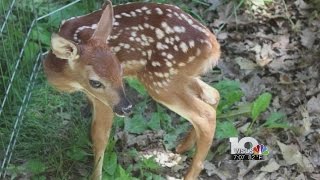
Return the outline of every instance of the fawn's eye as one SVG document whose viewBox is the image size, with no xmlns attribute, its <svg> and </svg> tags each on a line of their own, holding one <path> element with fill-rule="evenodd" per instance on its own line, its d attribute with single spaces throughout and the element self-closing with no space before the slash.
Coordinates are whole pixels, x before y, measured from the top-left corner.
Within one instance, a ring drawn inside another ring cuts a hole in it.
<svg viewBox="0 0 320 180">
<path fill-rule="evenodd" d="M 94 80 L 89 80 L 90 85 L 94 88 L 101 88 L 103 86 L 101 82 Z"/>
</svg>

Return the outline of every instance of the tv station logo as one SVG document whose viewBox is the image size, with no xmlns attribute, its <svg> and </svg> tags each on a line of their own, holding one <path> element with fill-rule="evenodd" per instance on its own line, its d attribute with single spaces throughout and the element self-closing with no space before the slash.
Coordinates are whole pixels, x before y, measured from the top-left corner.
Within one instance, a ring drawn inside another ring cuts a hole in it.
<svg viewBox="0 0 320 180">
<path fill-rule="evenodd" d="M 231 160 L 264 160 L 264 156 L 266 156 L 269 154 L 269 150 L 268 149 L 265 145 L 261 144 L 259 144 L 257 140 L 251 137 L 245 137 L 239 140 L 238 141 L 238 137 L 230 137 L 229 139 L 231 147 Z"/>
</svg>

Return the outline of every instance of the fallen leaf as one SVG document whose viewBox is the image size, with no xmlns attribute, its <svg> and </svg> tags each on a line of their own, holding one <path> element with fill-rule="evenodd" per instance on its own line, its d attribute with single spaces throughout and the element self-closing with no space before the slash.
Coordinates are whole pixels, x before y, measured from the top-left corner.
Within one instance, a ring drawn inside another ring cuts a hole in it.
<svg viewBox="0 0 320 180">
<path fill-rule="evenodd" d="M 288 165 L 292 165 L 297 163 L 302 160 L 301 153 L 297 150 L 298 148 L 297 146 L 292 144 L 293 145 L 286 145 L 282 143 L 279 141 L 277 141 L 277 143 L 280 149 L 284 159 L 287 163 Z"/>
<path fill-rule="evenodd" d="M 277 141 L 277 143 L 280 148 L 282 155 L 284 159 L 287 163 L 289 165 L 298 164 L 302 169 L 302 171 L 312 172 L 314 169 L 311 163 L 308 159 L 308 158 L 304 156 L 298 151 L 298 147 L 297 146 L 293 144 L 289 145 L 284 144 L 279 141 Z"/>
<path fill-rule="evenodd" d="M 215 165 L 207 161 L 205 161 L 204 164 L 204 168 L 206 172 L 208 175 L 208 176 L 212 176 L 214 173 L 215 175 L 216 169 Z"/>
<path fill-rule="evenodd" d="M 313 174 L 310 176 L 314 179 L 320 179 L 320 174 Z"/>
<path fill-rule="evenodd" d="M 161 150 L 156 149 L 154 150 L 147 150 L 147 151 L 142 153 L 142 155 L 143 157 L 148 159 L 149 158 L 154 157 L 156 162 L 160 165 L 164 167 L 168 167 L 173 168 L 173 167 L 182 163 L 186 160 L 187 157 L 183 155 L 173 153 L 168 151 L 168 152 Z"/>
<path fill-rule="evenodd" d="M 313 96 L 308 102 L 307 105 L 307 109 L 310 114 L 315 113 L 320 113 L 320 95 L 316 96 L 318 97 Z"/>
<path fill-rule="evenodd" d="M 205 161 L 204 164 L 204 169 L 206 172 L 208 176 L 212 176 L 214 175 L 218 176 L 221 180 L 225 180 L 231 178 L 229 175 L 225 174 L 224 175 L 224 171 L 221 171 L 220 167 L 218 170 L 214 164 L 208 161 Z"/>
<path fill-rule="evenodd" d="M 305 28 L 307 29 L 302 30 L 302 34 L 300 36 L 301 40 L 301 44 L 305 47 L 309 49 L 311 49 L 314 44 L 316 38 L 315 37 L 316 33 L 311 31 L 309 28 Z"/>
<path fill-rule="evenodd" d="M 245 70 L 252 70 L 256 68 L 257 66 L 256 64 L 249 60 L 245 58 L 241 57 L 236 57 L 235 60 L 240 67 L 240 69 Z"/>
<path fill-rule="evenodd" d="M 166 178 L 168 180 L 183 180 L 181 178 L 177 178 L 173 177 L 167 175 Z"/>
<path fill-rule="evenodd" d="M 303 126 L 303 133 L 301 134 L 307 135 L 305 134 L 309 134 L 311 129 L 310 130 L 311 126 L 311 120 L 309 114 L 309 113 L 305 107 L 303 106 L 299 106 L 299 109 L 301 113 L 303 120 L 302 118 Z"/>
<path fill-rule="evenodd" d="M 259 170 L 263 171 L 268 172 L 273 172 L 279 169 L 280 165 L 276 162 L 274 158 L 273 158 L 271 159 L 270 159 L 267 165 L 260 168 L 262 169 Z"/>
<path fill-rule="evenodd" d="M 306 180 L 306 176 L 305 178 L 304 174 L 302 174 L 298 175 L 296 178 L 295 176 L 295 180 Z"/>
<path fill-rule="evenodd" d="M 282 36 L 278 36 L 276 39 L 275 43 L 273 45 L 272 43 L 272 48 L 277 48 L 286 49 L 290 41 L 289 42 L 289 38 L 290 36 L 288 35 L 280 35 Z"/>
<path fill-rule="evenodd" d="M 221 41 L 222 40 L 226 40 L 228 37 L 228 33 L 224 32 L 220 32 L 222 33 L 217 34 L 217 39 Z"/>
<path fill-rule="evenodd" d="M 272 61 L 272 56 L 273 50 L 271 49 L 271 45 L 269 44 L 263 44 L 260 54 L 257 54 L 257 58 L 258 57 L 256 60 L 256 61 L 259 66 L 263 67 L 268 64 Z"/>
<path fill-rule="evenodd" d="M 261 7 L 265 6 L 265 1 L 263 0 L 251 0 L 251 2 L 255 5 L 259 7 Z"/>
<path fill-rule="evenodd" d="M 297 0 L 293 3 L 298 7 L 299 11 L 300 9 L 303 10 L 308 9 L 311 7 L 309 5 L 304 2 L 304 0 Z"/>
</svg>

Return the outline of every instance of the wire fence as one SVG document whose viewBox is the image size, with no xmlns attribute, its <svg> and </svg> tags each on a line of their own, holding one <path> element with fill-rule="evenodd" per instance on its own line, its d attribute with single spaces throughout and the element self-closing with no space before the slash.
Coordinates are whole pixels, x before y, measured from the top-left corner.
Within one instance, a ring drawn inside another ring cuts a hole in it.
<svg viewBox="0 0 320 180">
<path fill-rule="evenodd" d="M 6 179 L 7 170 L 12 161 L 15 153 L 18 154 L 15 150 L 15 146 L 19 140 L 19 133 L 25 118 L 25 114 L 28 109 L 29 102 L 32 101 L 32 93 L 38 76 L 42 71 L 41 61 L 47 52 L 50 45 L 50 37 L 52 32 L 56 32 L 62 20 L 75 16 L 87 13 L 97 8 L 102 2 L 97 2 L 89 0 L 76 0 L 72 1 L 68 0 L 1 0 L 0 3 L 0 96 L 0 179 Z M 122 3 L 120 0 L 113 3 Z"/>
</svg>

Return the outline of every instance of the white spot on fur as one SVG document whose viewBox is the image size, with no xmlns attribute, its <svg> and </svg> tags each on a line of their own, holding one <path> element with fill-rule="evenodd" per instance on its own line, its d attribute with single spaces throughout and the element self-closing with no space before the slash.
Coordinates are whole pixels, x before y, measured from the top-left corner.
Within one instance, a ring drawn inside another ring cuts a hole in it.
<svg viewBox="0 0 320 180">
<path fill-rule="evenodd" d="M 190 40 L 189 43 L 189 47 L 192 48 L 196 45 L 195 44 L 194 40 Z"/>
<path fill-rule="evenodd" d="M 125 12 L 121 13 L 121 15 L 127 17 L 131 17 L 131 15 L 127 13 L 123 13 Z"/>
<path fill-rule="evenodd" d="M 142 11 L 143 10 L 139 9 L 134 10 L 139 13 L 142 13 Z"/>
<path fill-rule="evenodd" d="M 193 61 L 196 57 L 195 56 L 191 56 L 189 57 L 187 62 L 189 63 Z"/>
<path fill-rule="evenodd" d="M 156 47 L 158 50 L 163 50 L 168 49 L 170 48 L 166 45 L 161 43 L 162 42 L 157 42 Z"/>
<path fill-rule="evenodd" d="M 128 44 L 124 44 L 124 48 L 126 49 L 130 49 L 128 48 L 132 47 Z"/>
<path fill-rule="evenodd" d="M 156 61 L 152 61 L 151 65 L 152 63 L 152 66 L 156 67 L 159 66 L 160 67 L 161 66 L 160 62 Z"/>
<path fill-rule="evenodd" d="M 165 36 L 164 33 L 161 29 L 157 28 L 155 30 L 157 38 L 160 39 L 161 39 Z"/>
<path fill-rule="evenodd" d="M 132 17 L 136 17 L 138 15 L 133 11 L 130 12 L 130 13 Z"/>
<path fill-rule="evenodd" d="M 151 59 L 152 54 L 152 50 L 148 50 L 147 52 L 148 56 L 148 59 Z"/>
<path fill-rule="evenodd" d="M 166 22 L 162 22 L 161 25 L 163 29 L 164 27 L 164 29 L 167 34 L 171 34 L 175 32 L 174 31 Z"/>
<path fill-rule="evenodd" d="M 146 28 L 150 28 L 150 25 L 148 23 L 144 23 L 144 27 Z"/>
<path fill-rule="evenodd" d="M 132 37 L 136 37 L 137 35 L 138 34 L 134 31 L 132 31 L 131 34 Z"/>
<path fill-rule="evenodd" d="M 169 13 L 165 15 L 168 16 L 170 18 L 174 17 L 173 16 L 171 13 Z"/>
<path fill-rule="evenodd" d="M 173 55 L 171 54 L 167 54 L 167 58 L 169 59 L 173 59 Z"/>
<path fill-rule="evenodd" d="M 118 52 L 122 49 L 121 48 L 120 46 L 116 46 L 112 48 L 113 52 L 117 53 Z"/>
<path fill-rule="evenodd" d="M 178 74 L 178 70 L 174 68 L 170 68 L 169 71 L 169 73 L 173 75 Z"/>
<path fill-rule="evenodd" d="M 179 50 L 177 45 L 174 45 L 174 49 L 175 51 L 179 51 Z"/>
<path fill-rule="evenodd" d="M 156 10 L 157 14 L 162 15 L 163 13 L 163 11 L 161 9 L 157 7 L 155 10 Z"/>
<path fill-rule="evenodd" d="M 138 42 L 141 42 L 141 38 L 137 37 L 134 39 Z"/>
<path fill-rule="evenodd" d="M 180 37 L 176 35 L 175 34 L 175 39 L 178 43 L 180 41 Z"/>
<path fill-rule="evenodd" d="M 183 33 L 187 31 L 186 30 L 185 27 L 181 26 L 174 26 L 173 28 L 175 32 L 179 33 Z"/>
<path fill-rule="evenodd" d="M 188 51 L 188 47 L 185 42 L 181 42 L 179 46 L 184 53 L 186 53 Z"/>
<path fill-rule="evenodd" d="M 172 67 L 172 63 L 169 61 L 167 61 L 166 64 L 168 67 Z"/>
<path fill-rule="evenodd" d="M 178 64 L 178 66 L 182 67 L 186 65 L 186 64 L 182 62 Z"/>
</svg>

